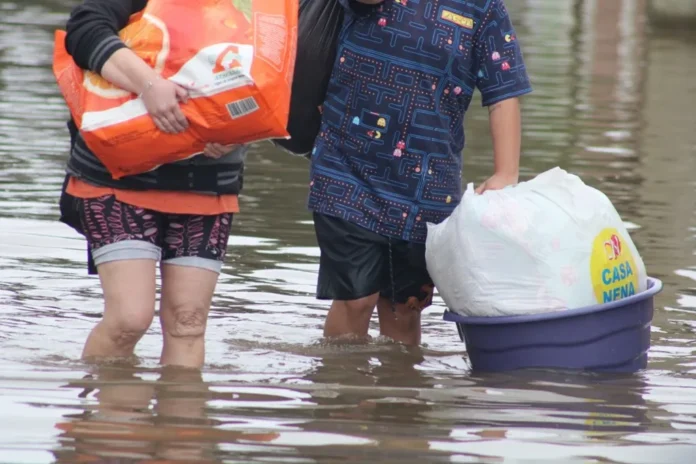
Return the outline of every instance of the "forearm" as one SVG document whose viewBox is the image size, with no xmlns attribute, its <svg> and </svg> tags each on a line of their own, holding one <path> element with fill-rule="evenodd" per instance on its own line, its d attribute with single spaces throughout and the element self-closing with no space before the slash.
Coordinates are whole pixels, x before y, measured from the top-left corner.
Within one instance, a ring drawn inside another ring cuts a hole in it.
<svg viewBox="0 0 696 464">
<path fill-rule="evenodd" d="M 159 75 L 139 57 L 132 51 L 127 48 L 121 48 L 113 53 L 104 64 L 101 70 L 102 77 L 114 85 L 120 88 L 139 95 L 158 79 Z"/>
<path fill-rule="evenodd" d="M 180 133 L 187 129 L 188 122 L 179 105 L 187 101 L 188 93 L 185 89 L 165 79 L 160 78 L 159 74 L 124 44 L 117 34 L 124 28 L 132 15 L 146 7 L 147 0 L 85 0 L 82 4 L 75 8 L 66 28 L 66 48 L 77 65 L 99 74 L 114 86 L 142 97 L 142 101 L 157 128 L 164 133 Z"/>
<path fill-rule="evenodd" d="M 512 98 L 504 100 L 489 107 L 489 120 L 494 152 L 494 168 L 496 174 L 516 175 L 519 171 L 521 144 L 521 119 L 519 98 Z"/>
</svg>

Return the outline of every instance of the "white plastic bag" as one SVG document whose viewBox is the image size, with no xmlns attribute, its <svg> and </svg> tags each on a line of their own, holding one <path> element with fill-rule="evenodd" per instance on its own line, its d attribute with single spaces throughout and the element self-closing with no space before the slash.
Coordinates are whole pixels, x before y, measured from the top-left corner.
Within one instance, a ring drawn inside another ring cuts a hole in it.
<svg viewBox="0 0 696 464">
<path fill-rule="evenodd" d="M 428 270 L 442 298 L 452 311 L 468 316 L 488 316 L 519 315 L 558 311 L 614 301 L 647 290 L 647 277 L 644 264 L 619 215 L 610 201 L 603 193 L 584 184 L 581 179 L 559 168 L 554 168 L 529 181 L 498 191 L 488 191 L 481 195 L 475 194 L 472 184 L 468 186 L 461 203 L 447 220 L 438 225 L 428 224 L 426 255 Z"/>
</svg>

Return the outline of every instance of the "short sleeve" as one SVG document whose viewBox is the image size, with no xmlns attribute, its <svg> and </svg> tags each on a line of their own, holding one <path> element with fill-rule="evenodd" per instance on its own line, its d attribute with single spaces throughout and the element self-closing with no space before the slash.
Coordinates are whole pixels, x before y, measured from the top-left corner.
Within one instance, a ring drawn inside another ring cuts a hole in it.
<svg viewBox="0 0 696 464">
<path fill-rule="evenodd" d="M 474 64 L 474 73 L 476 77 L 476 86 L 482 94 L 482 106 L 488 106 L 507 99 L 516 97 L 532 92 L 532 87 L 526 69 L 519 41 L 507 11 L 504 0 L 492 0 L 477 33 Z"/>
</svg>

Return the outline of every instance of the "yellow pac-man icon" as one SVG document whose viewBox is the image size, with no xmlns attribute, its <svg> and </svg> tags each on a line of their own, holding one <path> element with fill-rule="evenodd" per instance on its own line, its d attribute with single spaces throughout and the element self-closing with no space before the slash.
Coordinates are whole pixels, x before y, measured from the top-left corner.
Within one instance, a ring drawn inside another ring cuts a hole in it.
<svg viewBox="0 0 696 464">
<path fill-rule="evenodd" d="M 381 139 L 381 133 L 379 131 L 375 131 L 374 136 L 375 139 Z"/>
</svg>

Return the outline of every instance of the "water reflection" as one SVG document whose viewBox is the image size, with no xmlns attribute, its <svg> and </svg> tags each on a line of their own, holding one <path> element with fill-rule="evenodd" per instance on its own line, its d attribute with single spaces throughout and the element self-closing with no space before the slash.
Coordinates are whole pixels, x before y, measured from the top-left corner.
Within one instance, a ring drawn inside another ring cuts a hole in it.
<svg viewBox="0 0 696 464">
<path fill-rule="evenodd" d="M 139 365 L 92 368 L 78 362 L 82 343 L 101 310 L 98 282 L 86 274 L 84 241 L 57 222 L 57 197 L 67 150 L 66 112 L 50 71 L 53 29 L 62 23 L 73 0 L 0 2 L 0 418 L 0 462 L 24 463 L 75 462 L 344 462 L 357 455 L 360 462 L 540 462 L 689 463 L 696 450 L 696 261 L 694 257 L 696 145 L 696 33 L 693 28 L 653 28 L 646 16 L 647 0 L 531 0 L 507 2 L 518 30 L 536 92 L 524 100 L 524 177 L 560 164 L 608 194 L 628 224 L 651 274 L 665 281 L 654 319 L 650 369 L 636 376 L 612 377 L 549 372 L 473 375 L 454 328 L 441 320 L 443 308 L 440 300 L 424 314 L 424 347 L 411 351 L 378 339 L 366 346 L 327 346 L 319 343 L 326 304 L 313 299 L 318 257 L 310 216 L 305 210 L 308 162 L 271 150 L 269 144 L 258 145 L 250 155 L 245 194 L 209 323 L 208 365 L 201 376 L 158 369 L 160 327 L 154 326 L 138 349 Z M 475 101 L 467 118 L 468 144 L 464 165 L 467 182 L 485 178 L 493 166 L 486 114 Z"/>
<path fill-rule="evenodd" d="M 207 463 L 218 462 L 215 456 L 219 453 L 217 442 L 268 442 L 278 437 L 277 433 L 250 433 L 219 429 L 223 422 L 213 418 L 209 404 L 215 397 L 199 372 L 171 369 L 163 371 L 155 381 L 147 380 L 132 367 L 104 366 L 82 381 L 68 384 L 64 388 L 83 388 L 78 397 L 84 400 L 84 411 L 64 416 L 56 426 L 61 432 L 59 436 L 60 450 L 55 452 L 56 462 L 63 463 L 90 462 L 102 462 L 106 459 L 116 459 L 120 463 L 137 463 L 145 460 L 194 462 Z"/>
<path fill-rule="evenodd" d="M 101 367 L 84 378 L 63 385 L 79 403 L 79 411 L 61 416 L 57 423 L 59 450 L 55 451 L 56 462 L 97 462 L 109 458 L 125 463 L 153 460 L 160 462 L 261 462 L 277 456 L 302 458 L 303 462 L 338 462 L 358 453 L 364 461 L 450 462 L 451 454 L 477 462 L 507 462 L 503 459 L 518 456 L 520 445 L 535 455 L 556 459 L 586 456 L 604 457 L 603 463 L 681 462 L 692 453 L 696 438 L 684 427 L 695 423 L 675 406 L 673 412 L 681 414 L 681 432 L 670 431 L 676 424 L 657 412 L 665 395 L 679 395 L 671 402 L 690 400 L 691 408 L 695 381 L 659 386 L 645 376 L 612 376 L 542 371 L 440 379 L 419 370 L 425 353 L 384 344 L 380 349 L 363 348 L 364 358 L 349 357 L 339 348 L 327 348 L 316 369 L 283 385 L 216 381 L 204 382 L 198 373 L 178 370 L 155 371 L 123 366 Z M 346 372 L 352 373 L 348 382 Z"/>
</svg>

